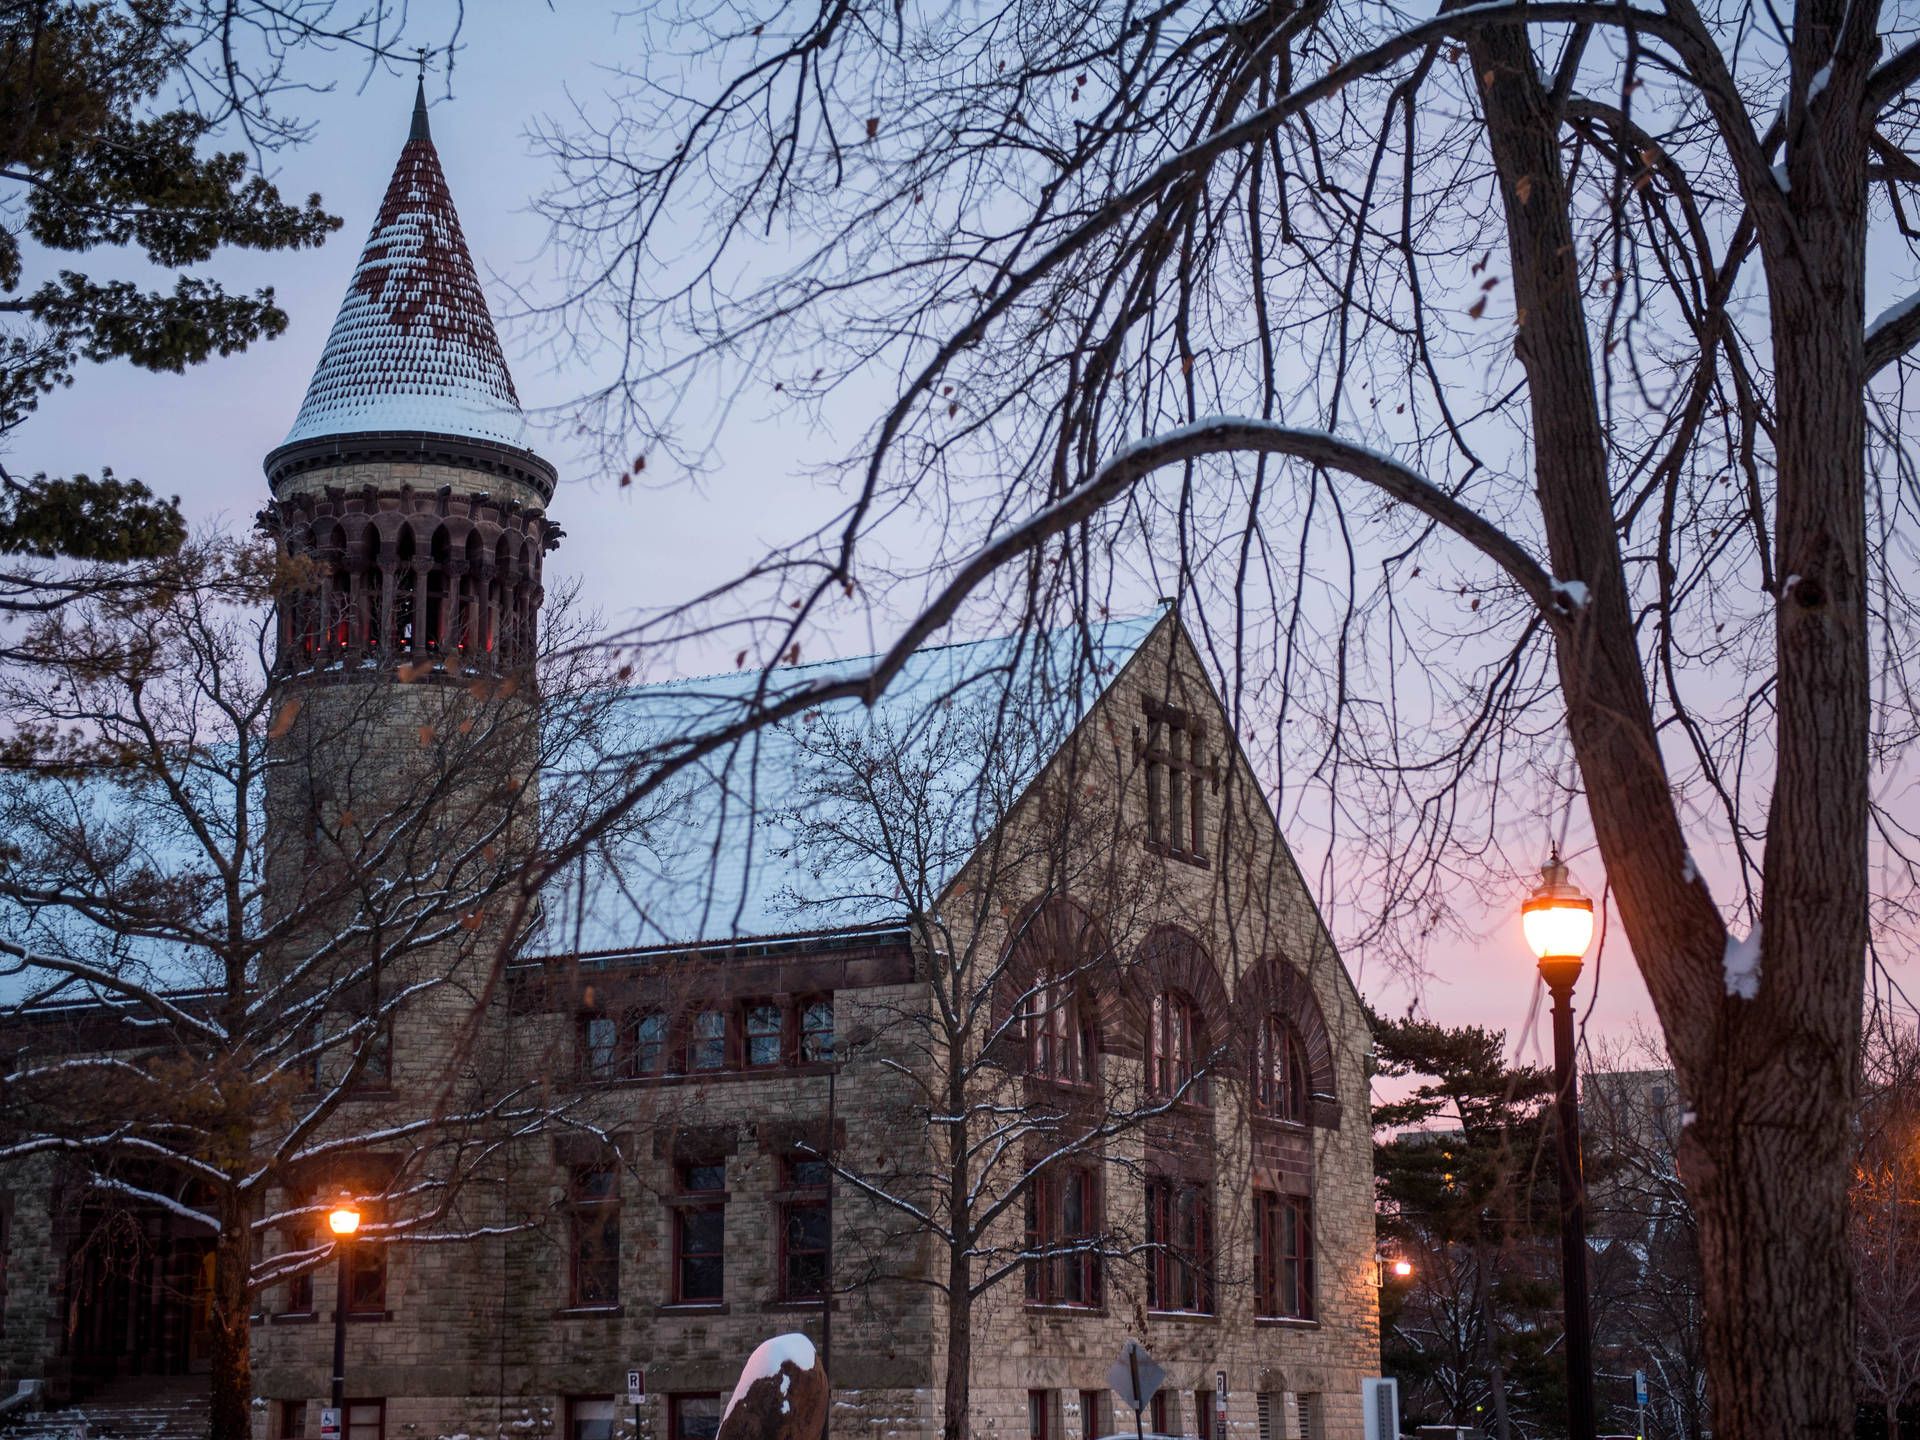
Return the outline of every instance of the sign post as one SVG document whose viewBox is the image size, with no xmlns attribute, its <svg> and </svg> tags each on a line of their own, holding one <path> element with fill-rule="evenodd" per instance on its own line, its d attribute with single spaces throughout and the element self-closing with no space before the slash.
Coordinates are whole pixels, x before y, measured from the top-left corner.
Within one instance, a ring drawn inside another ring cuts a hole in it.
<svg viewBox="0 0 1920 1440">
<path fill-rule="evenodd" d="M 1216 1440 L 1227 1440 L 1228 1393 L 1226 1371 L 1217 1369 L 1215 1379 L 1216 1383 L 1214 1392 L 1215 1418 L 1214 1435 Z"/>
<path fill-rule="evenodd" d="M 1137 1437 L 1144 1437 L 1142 1414 L 1148 1402 L 1166 1379 L 1166 1372 L 1152 1358 L 1136 1338 L 1129 1337 L 1120 1355 L 1108 1373 L 1109 1386 L 1135 1413 Z"/>
<path fill-rule="evenodd" d="M 327 1407 L 321 1410 L 320 1425 L 321 1440 L 340 1440 L 341 1430 L 341 1408 Z"/>
<path fill-rule="evenodd" d="M 639 1408 L 645 1397 L 645 1381 L 644 1370 L 635 1368 L 628 1371 L 626 1376 L 627 1401 L 634 1409 L 634 1433 L 636 1437 L 640 1434 L 640 1417 Z"/>
<path fill-rule="evenodd" d="M 1636 1427 L 1636 1440 L 1644 1440 L 1646 1432 L 1644 1418 L 1648 1398 L 1646 1374 L 1643 1370 L 1635 1370 L 1634 1375 L 1637 1416 Z"/>
</svg>

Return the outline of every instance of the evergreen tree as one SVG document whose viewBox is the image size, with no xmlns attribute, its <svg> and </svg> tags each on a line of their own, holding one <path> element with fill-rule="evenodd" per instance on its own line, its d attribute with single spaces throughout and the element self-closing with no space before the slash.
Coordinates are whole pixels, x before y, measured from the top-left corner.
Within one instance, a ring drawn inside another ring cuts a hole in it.
<svg viewBox="0 0 1920 1440">
<path fill-rule="evenodd" d="M 298 137 L 299 129 L 273 110 L 270 99 L 293 83 L 284 72 L 290 52 L 301 47 L 357 48 L 373 61 L 392 55 L 395 33 L 377 40 L 381 3 L 334 26 L 324 3 L 294 15 L 280 7 L 178 0 L 0 0 L 0 179 L 13 188 L 0 216 L 0 438 L 17 429 L 49 392 L 72 384 L 81 363 L 121 360 L 154 372 L 173 372 L 283 333 L 289 320 L 270 287 L 236 295 L 206 276 L 184 273 L 230 247 L 279 252 L 318 244 L 341 223 L 313 196 L 290 202 L 257 169 L 247 149 L 210 147 L 217 135 L 238 134 L 257 146 Z M 113 563 L 171 555 L 185 535 L 176 497 L 164 500 L 139 481 L 90 476 L 16 478 L 0 465 L 0 554 Z M 134 254 L 173 275 L 171 283 L 152 289 L 124 279 L 100 279 L 57 260 L 102 250 Z M 10 571 L 0 578 L 0 609 L 41 609 L 50 601 L 43 576 Z"/>
<path fill-rule="evenodd" d="M 1551 1071 L 1506 1064 L 1504 1031 L 1437 1025 L 1408 1015 L 1394 1020 L 1372 1015 L 1380 1075 L 1420 1080 L 1408 1095 L 1373 1107 L 1381 1238 L 1413 1263 L 1412 1275 L 1383 1289 L 1381 1319 L 1383 1368 L 1400 1379 L 1407 1424 L 1484 1425 L 1498 1440 L 1560 1430 L 1565 1406 L 1557 1257 L 1556 1179 L 1551 1158 Z"/>
</svg>

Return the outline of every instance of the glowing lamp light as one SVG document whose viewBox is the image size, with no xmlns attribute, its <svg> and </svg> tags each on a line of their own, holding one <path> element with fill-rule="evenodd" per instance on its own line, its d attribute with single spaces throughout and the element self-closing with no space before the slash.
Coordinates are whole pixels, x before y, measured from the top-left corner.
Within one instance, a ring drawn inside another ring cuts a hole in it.
<svg viewBox="0 0 1920 1440">
<path fill-rule="evenodd" d="M 1594 926 L 1593 901 L 1567 878 L 1569 874 L 1556 849 L 1542 871 L 1542 882 L 1522 905 L 1522 924 L 1528 944 L 1539 960 L 1576 960 L 1583 956 L 1592 938 Z"/>
<path fill-rule="evenodd" d="M 1398 1278 L 1404 1279 L 1410 1277 L 1413 1271 L 1413 1267 L 1410 1261 L 1403 1259 L 1395 1261 L 1391 1268 L 1394 1275 Z"/>
<path fill-rule="evenodd" d="M 349 1237 L 357 1231 L 361 1221 L 361 1213 L 353 1204 L 350 1196 L 343 1192 L 338 1202 L 328 1215 L 328 1223 L 333 1233 L 342 1237 Z"/>
</svg>

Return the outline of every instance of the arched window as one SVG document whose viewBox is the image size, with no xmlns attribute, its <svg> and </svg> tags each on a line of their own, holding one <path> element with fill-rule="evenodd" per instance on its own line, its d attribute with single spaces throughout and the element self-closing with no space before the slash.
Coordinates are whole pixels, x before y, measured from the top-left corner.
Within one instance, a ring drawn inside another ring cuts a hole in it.
<svg viewBox="0 0 1920 1440">
<path fill-rule="evenodd" d="M 1195 1068 L 1204 1065 L 1207 1047 L 1203 1024 L 1190 998 L 1176 991 L 1163 991 L 1154 997 L 1150 1010 L 1146 1048 L 1147 1087 L 1150 1093 L 1164 1097 L 1176 1096 L 1192 1104 L 1208 1104 L 1206 1077 Z"/>
<path fill-rule="evenodd" d="M 1037 985 L 1024 1000 L 1022 1022 L 1027 1054 L 1026 1065 L 1028 1074 L 1071 1084 L 1091 1084 L 1095 1077 L 1095 1049 L 1093 1028 L 1083 1008 L 1082 998 L 1066 985 L 1058 982 Z"/>
<path fill-rule="evenodd" d="M 1271 1117 L 1302 1123 L 1306 1121 L 1309 1084 L 1304 1048 L 1295 1028 L 1279 1015 L 1268 1015 L 1262 1027 L 1256 1059 L 1253 1093 L 1256 1109 Z"/>
</svg>

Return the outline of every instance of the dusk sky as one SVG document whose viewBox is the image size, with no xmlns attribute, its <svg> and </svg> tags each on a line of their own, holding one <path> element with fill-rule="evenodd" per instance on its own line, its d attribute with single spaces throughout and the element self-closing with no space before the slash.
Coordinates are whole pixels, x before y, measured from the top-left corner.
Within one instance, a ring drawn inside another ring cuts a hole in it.
<svg viewBox="0 0 1920 1440">
<path fill-rule="evenodd" d="M 16 473 L 94 471 L 105 464 L 181 498 L 194 523 L 246 527 L 266 496 L 260 459 L 282 439 L 295 414 L 407 129 L 415 82 L 410 72 L 366 75 L 342 61 L 333 92 L 307 97 L 300 108 L 317 126 L 311 145 L 273 157 L 277 180 L 292 195 L 318 190 L 345 227 L 321 250 L 291 255 L 228 255 L 206 268 L 235 289 L 273 283 L 293 322 L 283 338 L 179 376 L 154 376 L 120 365 L 87 370 L 13 437 L 6 462 Z M 553 294 L 553 261 L 542 252 L 547 229 L 530 204 L 553 178 L 528 137 L 543 116 L 565 122 L 574 99 L 593 107 L 609 84 L 602 66 L 638 55 L 636 31 L 598 7 L 567 7 L 564 13 L 491 1 L 470 7 L 450 94 L 444 73 L 428 77 L 433 133 L 470 247 L 487 288 L 523 403 L 531 411 L 565 406 L 592 378 L 531 348 L 529 328 L 514 321 L 515 293 L 536 301 Z M 801 432 L 742 406 L 728 416 L 718 465 L 702 482 L 623 490 L 579 460 L 584 449 L 560 428 L 538 447 L 561 467 L 562 485 L 551 509 L 568 536 L 550 563 L 549 577 L 578 577 L 587 601 L 610 617 L 695 593 L 739 568 L 764 547 L 814 525 L 832 506 L 809 467 L 853 437 Z M 1518 1037 L 1532 999 L 1533 965 L 1519 932 L 1521 889 L 1485 897 L 1481 940 L 1436 951 L 1419 999 L 1436 1019 L 1502 1026 Z M 1616 927 L 1606 945 L 1591 1033 L 1619 1038 L 1652 1019 L 1650 1004 Z M 1351 952 L 1347 963 L 1376 1006 L 1397 1012 L 1411 998 L 1408 986 Z M 443 41 L 446 7 L 415 6 L 420 42 Z M 1597 890 L 1597 864 L 1575 860 L 1575 879 Z M 869 650 L 869 636 L 848 635 L 838 647 L 846 654 Z M 1582 1011 L 1594 995 L 1592 960 L 1578 996 Z M 1542 1013 L 1539 1050 L 1524 1053 L 1536 1061 L 1550 1049 Z M 110 274 L 110 259 L 89 256 L 89 269 Z M 1300 856 L 1311 877 L 1319 857 Z M 117 273 L 144 278 L 131 262 Z"/>
</svg>

